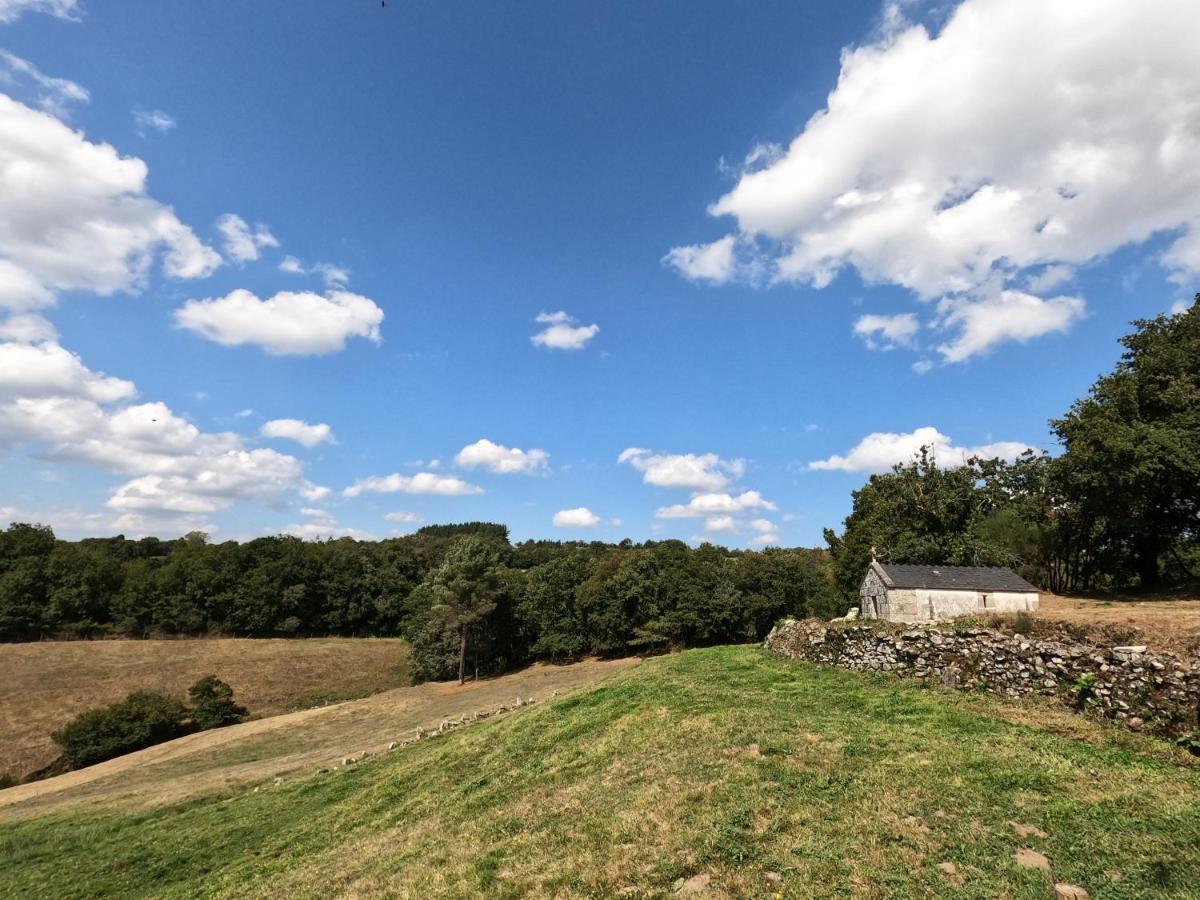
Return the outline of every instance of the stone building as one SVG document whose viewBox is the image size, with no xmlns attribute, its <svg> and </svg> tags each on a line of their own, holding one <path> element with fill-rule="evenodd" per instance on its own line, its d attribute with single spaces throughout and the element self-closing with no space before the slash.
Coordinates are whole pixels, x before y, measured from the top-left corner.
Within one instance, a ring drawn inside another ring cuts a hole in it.
<svg viewBox="0 0 1200 900">
<path fill-rule="evenodd" d="M 910 623 L 941 620 L 975 613 L 990 612 L 1009 613 L 1035 610 L 1039 602 L 1039 590 L 1007 568 L 886 564 L 873 559 L 860 587 L 860 613 L 862 617 Z"/>
</svg>

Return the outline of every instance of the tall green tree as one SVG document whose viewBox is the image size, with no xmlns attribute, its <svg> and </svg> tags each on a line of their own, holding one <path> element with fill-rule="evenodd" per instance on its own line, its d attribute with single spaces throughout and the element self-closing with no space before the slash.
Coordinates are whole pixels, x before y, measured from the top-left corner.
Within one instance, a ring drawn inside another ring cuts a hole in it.
<svg viewBox="0 0 1200 900">
<path fill-rule="evenodd" d="M 1162 560 L 1185 542 L 1194 544 L 1200 531 L 1200 293 L 1193 305 L 1182 313 L 1135 321 L 1136 331 L 1120 340 L 1126 350 L 1112 372 L 1099 378 L 1086 397 L 1077 401 L 1065 416 L 1050 423 L 1064 447 L 1061 476 L 1069 499 L 1094 521 L 1118 553 L 1129 560 L 1143 589 L 1159 586 Z"/>
<path fill-rule="evenodd" d="M 495 609 L 500 586 L 500 549 L 494 540 L 476 535 L 468 535 L 455 540 L 430 580 L 437 600 L 431 612 L 432 620 L 445 632 L 454 633 L 459 641 L 458 676 L 460 684 L 465 683 L 465 667 L 470 639 Z"/>
</svg>

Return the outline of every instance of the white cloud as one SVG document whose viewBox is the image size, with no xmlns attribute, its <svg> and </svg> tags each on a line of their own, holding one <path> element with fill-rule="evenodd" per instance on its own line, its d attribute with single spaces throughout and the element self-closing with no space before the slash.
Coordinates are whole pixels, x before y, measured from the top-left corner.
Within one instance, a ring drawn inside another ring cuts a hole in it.
<svg viewBox="0 0 1200 900">
<path fill-rule="evenodd" d="M 290 439 L 310 448 L 320 443 L 336 443 L 331 427 L 324 423 L 310 424 L 301 420 L 291 418 L 268 420 L 261 428 L 260 433 L 265 437 Z"/>
<path fill-rule="evenodd" d="M 404 511 L 396 511 L 385 515 L 384 517 L 387 521 L 414 524 L 424 522 L 423 518 L 416 513 Z"/>
<path fill-rule="evenodd" d="M 502 474 L 522 473 L 527 474 L 538 474 L 547 470 L 549 456 L 545 451 L 538 449 L 524 450 L 517 448 L 509 448 L 486 439 L 480 440 L 463 448 L 454 459 L 457 466 L 470 469 L 482 467 L 492 472 Z"/>
<path fill-rule="evenodd" d="M 875 350 L 891 350 L 897 347 L 913 347 L 919 327 L 916 313 L 903 313 L 894 315 L 869 314 L 861 316 L 855 321 L 853 328 L 855 334 L 863 339 L 868 348 Z"/>
<path fill-rule="evenodd" d="M 745 461 L 740 459 L 725 460 L 714 454 L 659 454 L 643 448 L 627 448 L 618 456 L 618 463 L 627 463 L 643 474 L 643 482 L 659 486 L 687 488 L 699 491 L 719 491 L 741 476 L 745 469 Z"/>
<path fill-rule="evenodd" d="M 300 511 L 309 521 L 287 525 L 280 532 L 307 540 L 325 540 L 344 537 L 348 537 L 358 540 L 374 540 L 375 536 L 369 532 L 357 529 L 340 526 L 333 515 L 322 509 L 305 508 Z"/>
<path fill-rule="evenodd" d="M 57 339 L 57 331 L 53 325 L 42 316 L 31 313 L 12 314 L 5 319 L 0 319 L 0 340 L 24 343 L 31 343 L 43 341 L 53 341 Z"/>
<path fill-rule="evenodd" d="M 866 280 L 904 286 L 920 299 L 952 298 L 955 309 L 980 301 L 994 302 L 1013 289 L 1050 290 L 1065 271 L 1156 235 L 1174 236 L 1174 242 L 1158 260 L 1179 281 L 1200 273 L 1200 71 L 1194 60 L 1194 36 L 1200 29 L 1200 4 L 1172 0 L 1065 2 L 1038 0 L 964 0 L 936 36 L 894 15 L 877 43 L 844 50 L 837 86 L 778 161 L 742 177 L 709 211 L 736 219 L 734 239 L 756 248 L 775 280 L 823 286 L 851 266 Z M 1010 306 L 1012 315 L 1032 321 L 997 332 L 995 340 L 1021 339 L 1060 329 L 1083 312 L 1078 298 L 1037 299 L 1044 306 Z M 947 361 L 960 361 L 995 343 L 954 331 L 943 344 Z M 667 256 L 694 278 L 700 248 L 678 248 Z M 734 263 L 714 251 L 721 263 L 707 268 L 708 280 L 727 280 Z M 966 329 L 976 321 L 967 314 L 938 319 L 948 330 Z"/>
<path fill-rule="evenodd" d="M 701 493 L 693 496 L 687 504 L 677 504 L 659 508 L 655 513 L 657 519 L 699 518 L 719 514 L 736 513 L 758 509 L 774 510 L 778 507 L 772 502 L 765 499 L 758 491 L 749 490 L 735 496 L 725 493 Z"/>
<path fill-rule="evenodd" d="M 279 270 L 291 274 L 304 274 L 305 270 L 303 265 L 297 257 L 288 255 L 278 265 Z"/>
<path fill-rule="evenodd" d="M 189 300 L 174 313 L 177 324 L 215 342 L 229 346 L 256 344 L 272 355 L 306 355 L 331 353 L 342 350 L 348 337 L 362 337 L 377 343 L 381 340 L 379 327 L 384 317 L 383 311 L 369 298 L 344 291 L 334 291 L 325 296 L 309 292 L 280 292 L 267 299 L 261 299 L 248 290 L 238 289 L 223 297 L 213 299 Z"/>
<path fill-rule="evenodd" d="M 177 122 L 171 115 L 161 110 L 145 110 L 138 108 L 132 112 L 136 128 L 139 134 L 144 135 L 151 130 L 161 134 L 165 134 L 177 127 Z"/>
<path fill-rule="evenodd" d="M 600 518 L 585 506 L 558 511 L 553 517 L 553 523 L 555 527 L 566 528 L 592 528 L 600 524 Z"/>
<path fill-rule="evenodd" d="M 711 516 L 706 519 L 704 526 L 706 532 L 721 533 L 732 533 L 738 531 L 738 521 L 731 516 L 725 515 L 721 516 Z"/>
<path fill-rule="evenodd" d="M 930 447 L 938 464 L 944 467 L 958 467 L 971 457 L 1013 459 L 1032 447 L 1022 442 L 996 442 L 973 447 L 959 447 L 954 445 L 951 438 L 929 425 L 907 433 L 874 432 L 865 437 L 845 455 L 835 455 L 825 460 L 810 462 L 808 468 L 814 470 L 827 470 L 881 472 L 889 470 L 894 464 L 911 462 L 923 446 Z"/>
<path fill-rule="evenodd" d="M 67 116 L 69 106 L 73 103 L 86 103 L 90 101 L 90 94 L 87 89 L 76 83 L 67 79 L 45 75 L 31 62 L 4 50 L 0 50 L 0 85 L 21 90 L 30 89 L 36 97 L 36 105 L 41 109 L 61 119 Z"/>
<path fill-rule="evenodd" d="M 147 166 L 141 159 L 120 156 L 110 145 L 93 143 L 49 114 L 37 111 L 0 93 L 0 219 L 0 308 L 25 311 L 50 306 L 60 290 L 82 290 L 104 295 L 142 288 L 155 256 L 161 252 L 164 273 L 177 279 L 208 276 L 221 262 L 219 255 L 201 242 L 173 213 L 146 193 Z"/>
<path fill-rule="evenodd" d="M 1075 267 L 1068 265 L 1058 264 L 1045 267 L 1042 271 L 1032 275 L 1028 278 L 1026 283 L 1029 291 L 1035 294 L 1041 294 L 1054 289 L 1072 280 L 1075 274 Z"/>
<path fill-rule="evenodd" d="M 79 0 L 0 0 L 0 23 L 6 23 L 14 21 L 25 11 L 40 12 L 64 19 L 77 21 L 79 17 Z"/>
<path fill-rule="evenodd" d="M 329 263 L 320 262 L 313 265 L 313 270 L 321 275 L 327 288 L 334 289 L 343 289 L 348 285 L 350 276 L 349 270 Z"/>
<path fill-rule="evenodd" d="M 722 284 L 732 279 L 735 273 L 736 256 L 735 251 L 736 239 L 732 234 L 710 243 L 677 247 L 672 249 L 663 257 L 662 262 L 671 267 L 690 280 Z"/>
<path fill-rule="evenodd" d="M 238 264 L 259 259 L 260 249 L 270 247 L 275 248 L 279 247 L 279 242 L 265 225 L 257 224 L 252 230 L 243 218 L 233 213 L 229 213 L 222 216 L 217 220 L 216 227 L 223 240 L 223 246 L 227 257 Z"/>
<path fill-rule="evenodd" d="M 1084 315 L 1085 305 L 1081 298 L 1061 296 L 1050 299 L 1042 299 L 1030 294 L 1013 290 L 1005 290 L 996 295 L 978 300 L 948 298 L 939 303 L 939 323 L 954 330 L 954 338 L 936 348 L 947 362 L 960 362 L 987 351 L 999 343 L 1012 340 L 1023 342 L 1053 332 L 1063 332 Z"/>
<path fill-rule="evenodd" d="M 179 516 L 205 516 L 243 500 L 277 501 L 285 495 L 313 488 L 303 477 L 303 467 L 297 459 L 268 449 L 247 449 L 238 434 L 203 432 L 159 401 L 127 405 L 137 394 L 133 383 L 89 370 L 77 356 L 55 343 L 46 341 L 36 344 L 0 343 L 0 434 L 5 445 L 35 444 L 43 458 L 88 464 L 133 477 L 115 490 L 105 505 L 125 516 L 117 521 L 121 528 L 140 529 L 150 519 L 183 523 Z"/>
<path fill-rule="evenodd" d="M 536 322 L 546 324 L 546 328 L 531 337 L 533 344 L 551 349 L 574 350 L 582 349 L 600 330 L 598 325 L 576 326 L 576 320 L 564 311 L 552 313 L 541 313 L 535 318 Z"/>
<path fill-rule="evenodd" d="M 346 497 L 355 497 L 365 492 L 382 493 L 396 493 L 446 495 L 452 496 L 478 494 L 483 493 L 483 489 L 455 477 L 439 475 L 427 472 L 422 472 L 409 476 L 394 473 L 386 476 L 374 476 L 359 480 L 342 491 Z"/>
</svg>

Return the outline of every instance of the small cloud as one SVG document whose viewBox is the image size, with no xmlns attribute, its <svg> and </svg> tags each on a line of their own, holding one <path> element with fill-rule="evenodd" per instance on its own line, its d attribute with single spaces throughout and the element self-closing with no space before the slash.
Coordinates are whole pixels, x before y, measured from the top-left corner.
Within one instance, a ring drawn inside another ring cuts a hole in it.
<svg viewBox="0 0 1200 900">
<path fill-rule="evenodd" d="M 279 242 L 265 225 L 259 224 L 252 230 L 245 220 L 233 213 L 227 213 L 217 220 L 216 227 L 223 239 L 223 246 L 227 257 L 238 264 L 259 259 L 259 250 L 268 247 L 279 248 Z"/>
<path fill-rule="evenodd" d="M 326 286 L 331 289 L 343 289 L 348 285 L 350 277 L 350 271 L 346 268 L 333 265 L 329 263 L 319 262 L 312 267 L 313 271 L 319 273 L 323 279 Z"/>
<path fill-rule="evenodd" d="M 572 509 L 562 510 L 553 515 L 553 525 L 561 528 L 594 528 L 600 523 L 600 518 L 585 506 Z"/>
<path fill-rule="evenodd" d="M 394 473 L 386 476 L 374 476 L 359 480 L 344 490 L 343 494 L 348 497 L 356 497 L 365 492 L 380 493 L 393 493 L 424 494 L 450 496 L 470 495 L 483 493 L 483 489 L 452 476 L 442 476 L 427 472 L 422 472 L 409 476 Z"/>
<path fill-rule="evenodd" d="M 855 322 L 853 328 L 855 335 L 861 338 L 869 349 L 887 351 L 900 347 L 912 348 L 920 326 L 915 313 L 903 313 L 894 315 L 883 315 L 871 314 L 860 316 Z"/>
<path fill-rule="evenodd" d="M 161 110 L 144 110 L 136 107 L 132 113 L 136 129 L 139 135 L 144 136 L 149 132 L 153 131 L 164 135 L 177 127 L 177 122 L 172 116 Z"/>
<path fill-rule="evenodd" d="M 301 420 L 290 418 L 269 420 L 260 428 L 260 434 L 265 437 L 272 438 L 281 438 L 295 441 L 310 448 L 320 443 L 336 443 L 335 439 L 330 426 L 324 423 L 310 424 Z"/>
<path fill-rule="evenodd" d="M 676 247 L 670 250 L 661 260 L 663 264 L 674 269 L 689 280 L 706 282 L 718 285 L 729 281 L 734 277 L 736 262 L 736 237 L 731 234 L 711 243 Z"/>
<path fill-rule="evenodd" d="M 404 511 L 396 511 L 385 515 L 384 518 L 388 521 L 402 523 L 409 523 L 414 524 L 424 522 L 423 518 L 415 513 Z"/>
<path fill-rule="evenodd" d="M 535 318 L 536 322 L 547 325 L 547 327 L 531 337 L 532 344 L 550 349 L 571 350 L 581 350 L 601 330 L 597 324 L 579 326 L 575 324 L 576 320 L 564 311 L 550 313 L 542 312 Z"/>
<path fill-rule="evenodd" d="M 515 473 L 534 474 L 545 472 L 547 468 L 549 455 L 541 449 L 524 450 L 517 448 L 509 448 L 486 439 L 481 439 L 474 443 L 466 446 L 455 456 L 455 462 L 459 467 L 471 469 L 481 467 L 498 474 L 511 474 Z"/>
<path fill-rule="evenodd" d="M 288 255 L 278 265 L 278 270 L 291 274 L 304 274 L 306 270 L 300 260 L 294 256 Z"/>
</svg>

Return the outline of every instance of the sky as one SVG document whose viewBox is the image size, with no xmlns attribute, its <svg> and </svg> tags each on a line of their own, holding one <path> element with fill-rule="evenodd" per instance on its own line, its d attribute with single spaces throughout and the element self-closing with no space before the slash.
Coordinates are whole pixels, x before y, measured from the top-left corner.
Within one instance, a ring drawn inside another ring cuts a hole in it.
<svg viewBox="0 0 1200 900">
<path fill-rule="evenodd" d="M 430 523 L 484 520 L 508 523 L 514 539 L 680 539 L 738 546 L 814 546 L 849 513 L 853 488 L 929 444 L 947 467 L 974 453 L 1012 457 L 1029 447 L 1057 451 L 1049 424 L 1116 362 L 1131 320 L 1181 310 L 1200 286 L 1200 70 L 1193 54 L 1200 4 L 1176 0 L 971 0 L 936 2 L 441 3 L 387 0 L 162 3 L 157 0 L 0 0 L 0 518 L 50 524 L 61 537 L 209 532 L 215 541 L 269 535 L 391 537 Z"/>
</svg>

